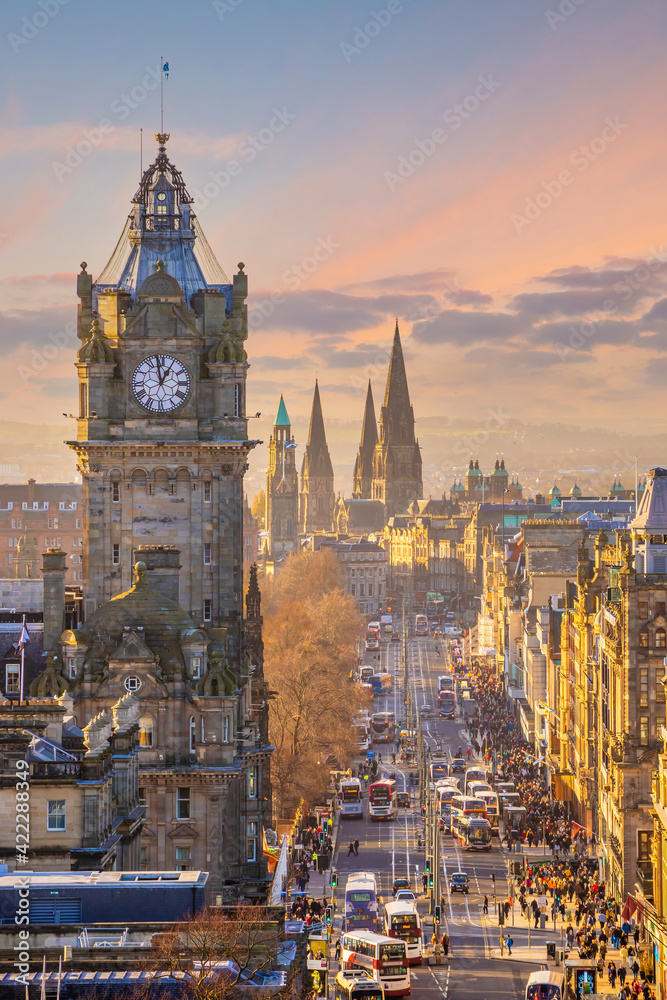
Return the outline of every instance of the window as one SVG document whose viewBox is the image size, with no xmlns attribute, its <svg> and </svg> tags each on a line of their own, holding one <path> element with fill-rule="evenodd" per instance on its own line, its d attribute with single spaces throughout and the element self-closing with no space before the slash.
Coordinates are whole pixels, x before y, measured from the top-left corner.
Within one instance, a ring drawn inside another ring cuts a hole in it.
<svg viewBox="0 0 667 1000">
<path fill-rule="evenodd" d="M 360 584 L 359 587 L 359 596 L 364 598 L 365 594 L 365 584 Z"/>
<path fill-rule="evenodd" d="M 211 481 L 207 480 L 203 484 L 203 499 L 205 503 L 211 503 Z"/>
<path fill-rule="evenodd" d="M 230 723 L 229 716 L 225 716 L 223 720 L 223 743 L 229 743 L 229 729 Z"/>
<path fill-rule="evenodd" d="M 81 529 L 82 525 L 82 519 L 76 517 L 75 521 L 75 525 L 76 529 Z"/>
<path fill-rule="evenodd" d="M 641 668 L 639 672 L 640 678 L 640 707 L 648 707 L 649 701 L 648 668 Z"/>
<path fill-rule="evenodd" d="M 253 765 L 248 768 L 248 798 L 257 798 L 257 767 Z"/>
<path fill-rule="evenodd" d="M 369 582 L 367 590 L 368 594 L 369 597 L 373 597 L 373 584 Z"/>
<path fill-rule="evenodd" d="M 638 605 L 638 617 L 641 619 L 648 619 L 648 602 L 640 601 Z"/>
<path fill-rule="evenodd" d="M 241 414 L 240 415 L 241 391 L 240 386 L 238 383 L 234 385 L 234 416 L 238 418 Z"/>
<path fill-rule="evenodd" d="M 655 608 L 655 612 L 656 616 L 664 616 L 666 612 L 665 611 L 666 605 L 665 601 L 656 601 Z"/>
<path fill-rule="evenodd" d="M 648 648 L 648 634 L 645 630 L 639 633 L 639 648 Z"/>
<path fill-rule="evenodd" d="M 667 556 L 663 555 L 653 555 L 653 572 L 657 574 L 663 574 L 667 569 Z"/>
<path fill-rule="evenodd" d="M 45 502 L 43 502 L 43 510 L 48 510 L 49 508 L 49 502 L 47 501 Z"/>
<path fill-rule="evenodd" d="M 177 819 L 190 819 L 190 787 L 177 787 L 176 806 L 176 815 Z"/>
<path fill-rule="evenodd" d="M 78 506 L 78 502 L 76 501 L 72 501 L 70 505 L 70 508 L 73 510 L 77 510 Z"/>
<path fill-rule="evenodd" d="M 203 555 L 204 565 L 211 565 L 211 543 L 204 543 L 203 550 Z"/>
<path fill-rule="evenodd" d="M 47 831 L 64 831 L 66 828 L 66 804 L 65 800 L 47 800 Z"/>
<path fill-rule="evenodd" d="M 256 821 L 247 821 L 247 861 L 257 861 L 257 835 L 258 825 Z"/>
<path fill-rule="evenodd" d="M 652 831 L 638 831 L 637 850 L 637 860 L 647 862 L 651 860 L 652 836 Z"/>
<path fill-rule="evenodd" d="M 665 689 L 661 681 L 659 672 L 656 684 L 656 701 L 664 703 L 666 699 L 665 696 Z"/>
<path fill-rule="evenodd" d="M 112 482 L 112 503 L 120 503 L 120 486 L 119 482 Z M 79 525 L 77 522 L 77 528 Z"/>
<path fill-rule="evenodd" d="M 80 417 L 83 418 L 87 417 L 88 403 L 88 392 L 86 384 L 82 383 L 80 386 Z"/>
<path fill-rule="evenodd" d="M 22 525 L 22 519 L 12 519 L 11 524 L 13 529 L 21 529 Z"/>
<path fill-rule="evenodd" d="M 664 628 L 657 628 L 655 635 L 655 647 L 663 649 L 666 648 L 666 632 Z"/>
<path fill-rule="evenodd" d="M 147 801 L 146 786 L 139 786 L 138 789 L 139 804 L 142 806 L 147 806 Z"/>
<path fill-rule="evenodd" d="M 212 620 L 212 616 L 211 611 L 212 603 L 210 599 L 205 599 L 204 602 L 203 618 L 205 622 L 209 622 Z"/>
<path fill-rule="evenodd" d="M 350 592 L 351 596 L 356 596 L 356 589 L 355 584 L 351 584 L 350 587 Z"/>
<path fill-rule="evenodd" d="M 189 738 L 190 754 L 195 753 L 196 749 L 196 721 L 195 716 L 191 716 L 189 722 Z"/>
<path fill-rule="evenodd" d="M 131 675 L 126 678 L 125 677 L 124 686 L 127 691 L 137 691 L 141 686 L 141 681 L 139 677 Z"/>
<path fill-rule="evenodd" d="M 142 716 L 139 720 L 139 743 L 141 747 L 151 747 L 153 744 L 153 719 L 149 716 Z"/>
<path fill-rule="evenodd" d="M 120 565 L 120 544 L 114 543 L 112 547 L 112 565 Z"/>
<path fill-rule="evenodd" d="M 59 502 L 59 509 L 60 511 L 64 511 L 66 509 L 66 505 L 65 502 L 61 502 L 63 501 Z M 57 523 L 56 526 L 57 528 Z"/>
<path fill-rule="evenodd" d="M 645 716 L 640 717 L 640 745 L 648 745 L 649 737 L 649 718 Z"/>
<path fill-rule="evenodd" d="M 68 673 L 69 679 L 76 679 L 76 658 L 70 657 L 67 662 L 68 664 Z"/>
<path fill-rule="evenodd" d="M 140 871 L 148 871 L 148 852 L 146 847 L 140 847 Z"/>
<path fill-rule="evenodd" d="M 201 657 L 192 657 L 191 675 L 192 679 L 196 680 L 200 678 L 201 664 Z"/>
<path fill-rule="evenodd" d="M 18 664 L 7 664 L 5 670 L 5 694 L 20 694 L 20 665 Z"/>
<path fill-rule="evenodd" d="M 175 851 L 176 855 L 176 871 L 186 871 L 191 870 L 191 847 L 187 846 L 183 846 L 179 847 L 177 846 Z"/>
</svg>

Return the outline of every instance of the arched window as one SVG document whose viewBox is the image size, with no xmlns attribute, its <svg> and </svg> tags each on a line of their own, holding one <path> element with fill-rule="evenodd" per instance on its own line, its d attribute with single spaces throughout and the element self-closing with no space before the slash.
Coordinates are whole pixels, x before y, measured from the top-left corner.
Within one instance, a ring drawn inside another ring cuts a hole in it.
<svg viewBox="0 0 667 1000">
<path fill-rule="evenodd" d="M 149 716 L 142 716 L 139 720 L 139 739 L 141 747 L 151 747 L 153 744 L 153 719 Z"/>
<path fill-rule="evenodd" d="M 657 628 L 655 635 L 655 647 L 663 649 L 666 648 L 666 632 L 664 628 Z"/>
<path fill-rule="evenodd" d="M 189 722 L 189 741 L 190 753 L 194 754 L 196 750 L 196 721 L 195 716 L 191 716 Z"/>
</svg>

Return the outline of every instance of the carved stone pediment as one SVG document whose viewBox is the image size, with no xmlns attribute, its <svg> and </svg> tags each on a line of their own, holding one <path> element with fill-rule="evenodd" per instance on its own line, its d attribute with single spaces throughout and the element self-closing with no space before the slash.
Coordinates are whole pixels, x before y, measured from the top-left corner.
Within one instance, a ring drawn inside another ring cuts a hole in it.
<svg viewBox="0 0 667 1000">
<path fill-rule="evenodd" d="M 129 663 L 147 664 L 154 665 L 156 662 L 156 656 L 146 645 L 142 639 L 135 633 L 130 631 L 125 634 L 121 643 L 111 655 L 109 658 L 109 664 L 119 663 L 125 666 Z"/>
<path fill-rule="evenodd" d="M 199 835 L 195 829 L 189 824 L 185 823 L 181 823 L 168 833 L 168 837 L 172 839 L 183 838 L 197 838 Z"/>
</svg>

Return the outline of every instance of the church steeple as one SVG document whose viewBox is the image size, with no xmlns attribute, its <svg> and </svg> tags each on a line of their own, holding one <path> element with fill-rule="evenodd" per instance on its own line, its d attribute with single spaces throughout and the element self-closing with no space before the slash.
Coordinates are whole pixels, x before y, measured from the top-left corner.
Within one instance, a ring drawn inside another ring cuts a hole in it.
<svg viewBox="0 0 667 1000">
<path fill-rule="evenodd" d="M 301 533 L 315 531 L 330 531 L 332 527 L 335 499 L 334 492 L 334 473 L 327 444 L 318 383 L 316 379 L 308 438 L 301 469 L 301 485 L 299 509 L 299 524 Z"/>
<path fill-rule="evenodd" d="M 372 498 L 385 502 L 387 517 L 404 512 L 413 500 L 422 498 L 422 466 L 420 450 L 415 434 L 413 409 L 410 400 L 399 329 L 397 320 L 396 323 L 384 401 L 380 415 L 379 439 L 375 449 L 373 465 Z"/>
<path fill-rule="evenodd" d="M 373 460 L 374 451 L 378 440 L 377 426 L 370 379 L 369 378 L 362 428 L 361 439 L 355 464 L 353 478 L 353 498 L 358 499 L 371 499 Z"/>
<path fill-rule="evenodd" d="M 269 444 L 269 459 L 267 471 L 265 518 L 266 527 L 269 534 L 269 556 L 274 560 L 297 549 L 298 512 L 298 476 L 295 458 L 296 445 L 292 436 L 290 421 L 282 394 L 280 401 Z"/>
</svg>

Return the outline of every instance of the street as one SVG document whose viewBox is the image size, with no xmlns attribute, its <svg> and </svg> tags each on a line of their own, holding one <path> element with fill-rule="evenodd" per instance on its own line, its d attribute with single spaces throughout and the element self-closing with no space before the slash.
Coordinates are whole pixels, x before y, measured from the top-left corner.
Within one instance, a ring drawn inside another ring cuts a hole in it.
<svg viewBox="0 0 667 1000">
<path fill-rule="evenodd" d="M 545 955 L 544 942 L 549 934 L 532 935 L 536 961 L 532 965 L 499 958 L 500 932 L 494 900 L 494 873 L 500 900 L 506 899 L 508 887 L 506 855 L 494 836 L 491 852 L 463 852 L 454 837 L 442 834 L 441 839 L 441 887 L 444 904 L 440 934 L 446 929 L 450 938 L 450 956 L 438 965 L 412 967 L 412 996 L 442 996 L 448 998 L 522 1000 L 528 973 L 540 967 Z M 367 797 L 364 801 L 365 818 L 342 819 L 335 865 L 339 873 L 336 895 L 336 931 L 341 929 L 345 887 L 348 873 L 365 870 L 374 872 L 378 878 L 380 918 L 384 904 L 392 899 L 392 884 L 394 877 L 407 876 L 416 895 L 422 924 L 423 952 L 432 951 L 433 920 L 421 885 L 425 851 L 416 844 L 423 832 L 417 788 L 413 786 L 410 809 L 400 810 L 396 821 L 371 823 L 367 815 Z M 437 719 L 437 677 L 446 671 L 446 641 L 423 637 L 407 640 L 408 670 L 416 715 L 424 704 L 432 707 L 432 714 L 421 716 L 425 743 L 432 748 L 439 745 L 453 757 L 460 745 L 464 752 L 470 745 L 464 723 L 459 716 L 453 720 Z M 405 718 L 403 699 L 402 642 L 382 642 L 380 668 L 395 675 L 392 693 L 374 698 L 372 711 L 394 711 L 397 720 Z M 409 790 L 409 772 L 417 769 L 390 763 L 394 745 L 374 744 L 375 755 L 383 754 L 379 774 L 396 773 L 398 790 Z M 449 893 L 449 876 L 456 871 L 466 871 L 470 879 L 470 895 Z M 526 937 L 525 929 L 510 926 L 510 930 L 517 945 Z M 359 838 L 359 857 L 348 856 L 348 843 Z M 489 898 L 489 916 L 482 915 L 484 894 Z M 369 652 L 364 661 L 378 665 Z"/>
</svg>

